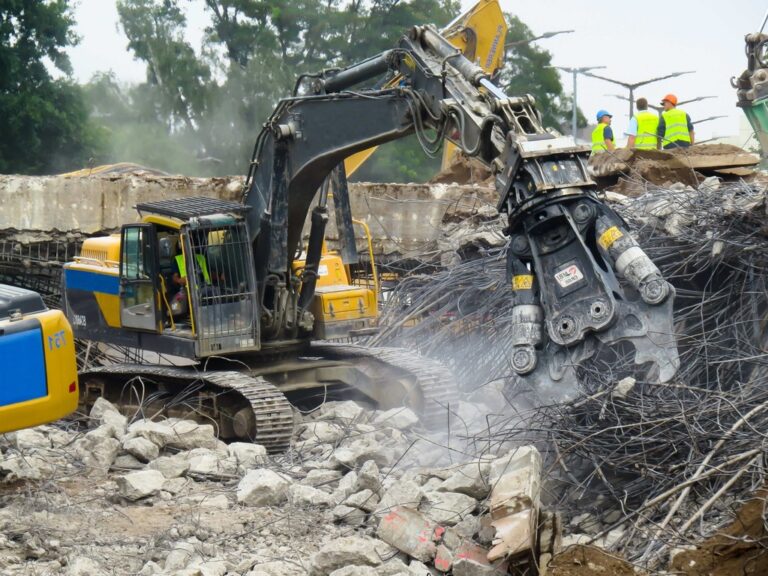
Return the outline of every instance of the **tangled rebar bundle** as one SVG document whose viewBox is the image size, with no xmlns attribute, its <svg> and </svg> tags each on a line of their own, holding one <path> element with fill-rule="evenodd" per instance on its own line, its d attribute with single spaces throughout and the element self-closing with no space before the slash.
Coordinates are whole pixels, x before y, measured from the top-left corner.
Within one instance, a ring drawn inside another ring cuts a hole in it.
<svg viewBox="0 0 768 576">
<path fill-rule="evenodd" d="M 580 368 L 580 394 L 573 400 L 537 405 L 521 423 L 519 415 L 498 421 L 488 433 L 486 447 L 510 441 L 537 441 L 550 455 L 549 499 L 569 518 L 577 518 L 572 530 L 585 533 L 649 568 L 667 561 L 671 549 L 699 541 L 730 522 L 743 503 L 765 484 L 766 431 L 768 427 L 768 353 L 764 352 L 768 306 L 768 233 L 764 186 L 742 182 L 721 183 L 710 178 L 696 190 L 679 186 L 662 188 L 643 183 L 646 193 L 634 199 L 621 199 L 617 208 L 629 222 L 643 248 L 677 289 L 674 320 L 682 367 L 672 383 L 661 384 L 645 381 L 629 350 L 615 349 L 598 355 Z M 515 379 L 508 364 L 509 298 L 504 283 L 504 249 L 499 247 L 429 278 L 413 277 L 405 280 L 392 297 L 378 342 L 410 342 L 424 353 L 444 360 L 470 388 L 498 379 L 506 381 L 509 401 L 515 405 L 526 383 Z M 590 526 L 579 526 L 579 514 L 589 512 Z M 760 551 L 768 540 L 751 542 Z"/>
</svg>

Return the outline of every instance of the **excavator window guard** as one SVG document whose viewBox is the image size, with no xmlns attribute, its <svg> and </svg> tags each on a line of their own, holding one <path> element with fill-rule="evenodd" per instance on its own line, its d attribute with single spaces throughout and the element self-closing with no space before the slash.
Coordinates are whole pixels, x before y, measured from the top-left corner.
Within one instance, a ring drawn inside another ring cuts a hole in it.
<svg viewBox="0 0 768 576">
<path fill-rule="evenodd" d="M 231 351 L 254 346 L 258 335 L 255 311 L 258 305 L 255 281 L 253 274 L 249 236 L 244 221 L 238 220 L 231 223 L 214 227 L 188 228 L 183 236 L 189 289 L 192 302 L 191 311 L 194 316 L 201 354 L 206 355 Z"/>
</svg>

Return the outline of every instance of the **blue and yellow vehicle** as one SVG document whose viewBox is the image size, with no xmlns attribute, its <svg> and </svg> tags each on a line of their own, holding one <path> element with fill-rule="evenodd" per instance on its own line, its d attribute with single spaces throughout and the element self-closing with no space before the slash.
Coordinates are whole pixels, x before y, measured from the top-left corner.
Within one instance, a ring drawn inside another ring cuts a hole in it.
<svg viewBox="0 0 768 576">
<path fill-rule="evenodd" d="M 48 309 L 39 295 L 33 291 L 0 284 L 0 359 L 3 367 L 0 373 L 0 434 L 54 421 L 72 413 L 78 406 L 78 379 L 74 338 L 69 322 L 61 311 Z"/>
</svg>

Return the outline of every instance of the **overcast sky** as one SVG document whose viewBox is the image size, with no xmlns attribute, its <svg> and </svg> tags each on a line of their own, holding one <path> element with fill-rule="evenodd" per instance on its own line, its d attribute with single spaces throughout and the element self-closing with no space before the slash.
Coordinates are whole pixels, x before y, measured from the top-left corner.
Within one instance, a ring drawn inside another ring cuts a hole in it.
<svg viewBox="0 0 768 576">
<path fill-rule="evenodd" d="M 688 105 L 687 109 L 693 120 L 722 115 L 726 118 L 704 123 L 696 129 L 698 139 L 737 134 L 742 113 L 735 106 L 735 92 L 730 85 L 730 78 L 741 73 L 746 65 L 743 39 L 745 34 L 758 29 L 768 6 L 766 0 L 648 0 L 641 2 L 606 0 L 501 0 L 502 8 L 519 16 L 536 35 L 551 31 L 572 29 L 576 32 L 539 41 L 539 45 L 553 53 L 553 64 L 564 66 L 607 66 L 596 73 L 627 82 L 633 82 L 678 71 L 695 70 L 695 74 L 665 81 L 640 89 L 636 94 L 657 102 L 666 93 L 673 92 L 682 100 L 700 96 L 716 96 L 718 98 Z M 144 65 L 133 60 L 126 48 L 127 40 L 117 26 L 117 11 L 112 0 L 79 0 L 76 8 L 77 30 L 82 43 L 70 51 L 76 79 L 85 82 L 96 72 L 112 70 L 121 81 L 134 82 L 144 80 Z M 621 132 L 627 125 L 628 103 L 608 95 L 627 94 L 626 89 L 580 75 L 578 105 L 591 120 L 598 109 L 607 107 L 614 115 L 614 125 Z M 202 0 L 190 0 L 185 3 L 189 24 L 190 41 L 197 48 L 207 19 Z M 572 89 L 572 78 L 567 74 L 563 84 L 569 94 Z M 473 4 L 474 0 L 461 0 L 465 9 Z"/>
</svg>

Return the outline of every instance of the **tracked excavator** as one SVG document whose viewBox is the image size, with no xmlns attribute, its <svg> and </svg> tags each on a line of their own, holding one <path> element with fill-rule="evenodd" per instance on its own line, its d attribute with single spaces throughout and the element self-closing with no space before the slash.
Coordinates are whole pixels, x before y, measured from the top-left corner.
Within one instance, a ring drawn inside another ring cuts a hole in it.
<svg viewBox="0 0 768 576">
<path fill-rule="evenodd" d="M 487 165 L 495 175 L 499 211 L 508 216 L 508 281 L 515 325 L 510 365 L 516 374 L 542 387 L 556 387 L 604 343 L 632 342 L 637 363 L 650 366 L 648 376 L 666 382 L 678 367 L 674 343 L 670 341 L 674 291 L 633 238 L 621 218 L 600 200 L 586 167 L 589 148 L 544 130 L 532 96 L 506 96 L 481 66 L 466 57 L 432 26 L 416 26 L 406 33 L 395 47 L 344 69 L 302 76 L 296 95 L 281 100 L 257 137 L 241 203 L 199 198 L 138 203 L 139 223 L 124 225 L 119 235 L 85 240 L 81 256 L 64 267 L 65 309 L 77 337 L 92 342 L 92 353 L 122 347 L 127 356 L 86 367 L 80 374 L 85 405 L 102 395 L 132 414 L 193 417 L 217 423 L 221 437 L 253 440 L 276 452 L 287 447 L 293 424 L 289 400 L 300 407 L 329 398 L 354 397 L 381 408 L 409 405 L 430 425 L 444 419 L 458 392 L 449 371 L 406 351 L 320 341 L 318 337 L 358 322 L 366 307 L 363 294 L 317 290 L 327 270 L 321 268 L 322 248 L 330 197 L 334 203 L 340 237 L 340 265 L 355 261 L 356 253 L 344 162 L 350 155 L 414 133 L 426 154 L 437 154 L 445 140 Z M 302 229 L 308 217 L 311 227 L 301 270 L 292 265 L 302 246 Z M 186 312 L 173 308 L 182 301 L 189 303 Z"/>
</svg>

